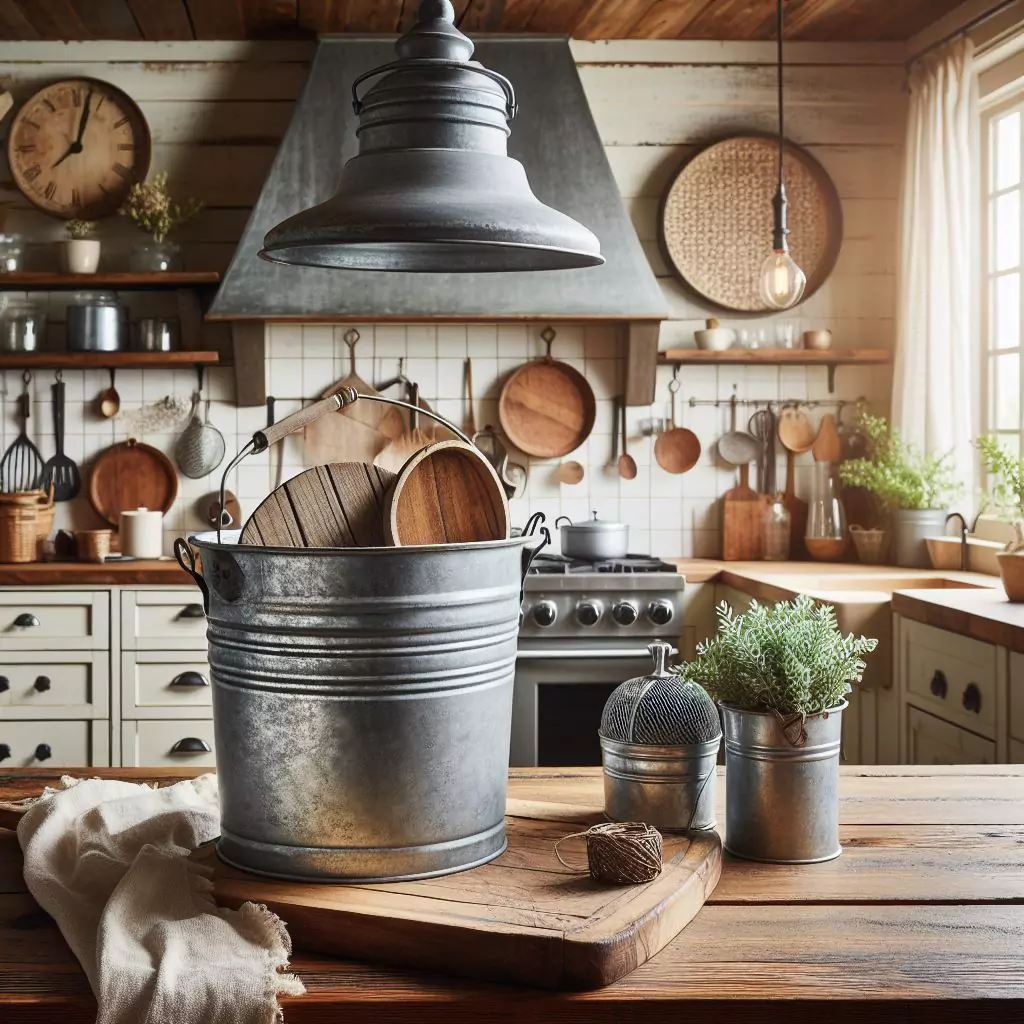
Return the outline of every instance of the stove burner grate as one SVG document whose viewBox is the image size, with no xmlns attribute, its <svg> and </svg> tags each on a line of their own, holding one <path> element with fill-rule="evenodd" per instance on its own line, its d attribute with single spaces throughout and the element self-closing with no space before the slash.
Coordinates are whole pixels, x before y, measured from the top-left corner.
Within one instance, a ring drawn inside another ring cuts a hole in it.
<svg viewBox="0 0 1024 1024">
<path fill-rule="evenodd" d="M 530 569 L 530 574 L 539 575 L 565 575 L 589 573 L 676 573 L 675 567 L 670 564 L 651 556 L 630 554 L 624 558 L 595 561 L 572 559 L 556 554 L 541 553 L 535 559 Z"/>
</svg>

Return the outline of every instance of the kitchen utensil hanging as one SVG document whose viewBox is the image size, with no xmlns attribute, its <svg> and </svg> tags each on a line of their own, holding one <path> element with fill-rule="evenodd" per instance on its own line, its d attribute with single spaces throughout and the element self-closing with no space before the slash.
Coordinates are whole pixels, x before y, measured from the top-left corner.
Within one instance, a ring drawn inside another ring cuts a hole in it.
<svg viewBox="0 0 1024 1024">
<path fill-rule="evenodd" d="M 734 394 L 730 403 L 730 431 L 721 437 L 718 443 L 718 451 L 720 456 L 724 461 L 736 466 L 747 466 L 758 458 L 760 446 L 757 440 L 748 433 L 737 429 L 737 399 Z"/>
<path fill-rule="evenodd" d="M 195 479 L 203 478 L 218 468 L 224 459 L 226 447 L 223 435 L 209 420 L 210 402 L 206 400 L 205 419 L 201 419 L 199 414 L 203 401 L 203 367 L 197 367 L 198 391 L 194 394 L 192 415 L 189 423 L 177 441 L 175 448 L 175 457 L 181 471 L 185 476 Z"/>
<path fill-rule="evenodd" d="M 626 407 L 624 399 L 618 399 L 616 409 L 618 424 L 621 430 L 621 452 L 618 458 L 617 466 L 620 478 L 627 480 L 632 480 L 636 478 L 638 471 L 635 459 L 628 454 L 627 439 L 627 418 Z"/>
<path fill-rule="evenodd" d="M 653 451 L 658 465 L 667 472 L 674 474 L 686 473 L 695 466 L 701 455 L 700 441 L 691 430 L 676 425 L 676 398 L 681 386 L 678 376 L 679 366 L 673 367 L 673 376 L 668 386 L 670 394 L 670 428 L 658 435 Z"/>
<path fill-rule="evenodd" d="M 64 452 L 65 420 L 65 386 L 62 379 L 62 374 L 59 369 L 55 375 L 55 382 L 52 386 L 55 441 L 55 455 L 44 464 L 43 471 L 43 486 L 46 491 L 52 489 L 54 500 L 60 502 L 72 500 L 80 493 L 82 481 L 79 466 Z"/>
<path fill-rule="evenodd" d="M 472 359 L 467 358 L 464 363 L 465 409 L 463 423 L 463 430 L 466 435 L 472 437 L 476 432 L 472 368 Z"/>
<path fill-rule="evenodd" d="M 115 386 L 115 369 L 110 367 L 109 372 L 110 385 L 100 393 L 96 400 L 99 413 L 103 418 L 110 419 L 116 417 L 120 409 L 120 397 Z"/>
<path fill-rule="evenodd" d="M 837 463 L 841 460 L 843 453 L 843 444 L 842 439 L 838 432 L 835 417 L 831 414 L 825 414 L 820 421 L 817 436 L 811 448 L 812 455 L 816 462 Z"/>
<path fill-rule="evenodd" d="M 102 451 L 93 464 L 88 487 L 90 503 L 101 519 L 117 527 L 121 511 L 143 508 L 167 513 L 173 505 L 178 493 L 178 476 L 173 463 L 162 451 L 133 438 L 129 438 Z"/>
<path fill-rule="evenodd" d="M 497 473 L 505 491 L 507 498 L 512 499 L 523 495 L 528 479 L 527 468 L 520 464 L 510 461 L 506 446 L 491 425 L 486 425 L 483 429 L 472 435 L 472 442 L 490 463 Z"/>
<path fill-rule="evenodd" d="M 755 412 L 750 418 L 748 425 L 749 433 L 758 441 L 760 448 L 757 460 L 757 488 L 761 493 L 774 494 L 774 482 L 773 463 L 770 457 L 770 443 L 774 427 L 774 417 L 769 409 L 763 409 Z"/>
<path fill-rule="evenodd" d="M 398 473 L 413 455 L 431 443 L 433 439 L 433 431 L 420 429 L 420 402 L 419 385 L 414 382 L 409 383 L 408 404 L 410 411 L 408 429 L 388 444 L 373 460 L 375 465 L 392 473 Z"/>
<path fill-rule="evenodd" d="M 22 373 L 22 392 L 17 401 L 21 423 L 19 432 L 0 460 L 0 490 L 7 493 L 36 490 L 40 487 L 44 462 L 37 448 L 27 435 L 27 427 L 30 416 L 29 385 L 31 381 L 31 375 L 27 370 Z"/>
<path fill-rule="evenodd" d="M 579 448 L 593 430 L 596 414 L 596 400 L 592 389 L 582 374 L 573 366 L 552 358 L 551 349 L 557 333 L 548 326 L 540 334 L 546 346 L 546 355 L 527 363 L 515 370 L 503 386 L 499 399 L 499 418 L 503 431 L 513 445 L 526 454 L 540 458 L 560 458 Z"/>
</svg>

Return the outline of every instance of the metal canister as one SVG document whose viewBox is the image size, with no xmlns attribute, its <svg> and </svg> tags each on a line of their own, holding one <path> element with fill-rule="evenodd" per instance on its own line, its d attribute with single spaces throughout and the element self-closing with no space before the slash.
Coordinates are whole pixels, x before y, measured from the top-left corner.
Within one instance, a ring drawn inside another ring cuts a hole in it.
<svg viewBox="0 0 1024 1024">
<path fill-rule="evenodd" d="M 243 869 L 277 877 L 344 881 L 395 880 L 441 875 L 479 865 L 499 855 L 505 847 L 505 807 L 513 683 L 523 574 L 536 538 L 444 546 L 347 549 L 285 549 L 238 545 L 238 533 L 212 532 L 188 539 L 201 556 L 202 574 L 195 573 L 206 603 L 222 825 L 218 851 L 223 860 Z"/>
<path fill-rule="evenodd" d="M 721 704 L 725 738 L 727 799 L 725 848 L 730 852 L 745 859 L 779 863 L 816 863 L 840 856 L 838 791 L 842 712 L 848 706 L 846 701 L 825 713 L 807 717 L 803 723 L 795 722 L 788 728 L 775 713 L 745 710 Z M 794 744 L 793 725 L 797 726 L 800 739 Z"/>
</svg>

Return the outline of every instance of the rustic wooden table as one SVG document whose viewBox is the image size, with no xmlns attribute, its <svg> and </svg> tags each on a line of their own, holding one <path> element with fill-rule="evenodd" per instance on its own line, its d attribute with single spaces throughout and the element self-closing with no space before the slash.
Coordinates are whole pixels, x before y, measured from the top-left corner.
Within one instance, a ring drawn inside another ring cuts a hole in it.
<svg viewBox="0 0 1024 1024">
<path fill-rule="evenodd" d="M 1024 1021 L 1024 766 L 844 768 L 842 786 L 842 857 L 828 864 L 800 867 L 750 864 L 727 858 L 717 891 L 692 923 L 655 958 L 606 990 L 575 994 L 532 991 L 376 967 L 297 952 L 292 964 L 307 986 L 307 996 L 285 1001 L 286 1022 L 360 1022 L 611 1021 L 627 1024 L 688 1020 L 705 1024 L 899 1021 L 903 1022 Z M 25 891 L 16 836 L 0 828 L 0 1022 L 92 1022 L 96 1008 L 85 978 L 53 923 Z M 600 770 L 514 770 L 509 789 L 514 798 L 560 803 L 569 816 L 601 806 Z M 0 772 L 0 800 L 33 794 L 60 776 L 58 770 Z M 155 769 L 99 769 L 99 776 L 170 781 L 196 773 Z"/>
</svg>

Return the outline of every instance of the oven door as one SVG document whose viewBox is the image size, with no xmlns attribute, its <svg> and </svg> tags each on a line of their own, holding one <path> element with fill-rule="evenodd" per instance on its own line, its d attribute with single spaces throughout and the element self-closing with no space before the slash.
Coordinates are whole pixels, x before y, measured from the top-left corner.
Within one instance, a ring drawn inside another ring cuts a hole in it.
<svg viewBox="0 0 1024 1024">
<path fill-rule="evenodd" d="M 564 639 L 557 644 L 534 647 L 521 643 L 516 662 L 511 735 L 510 765 L 514 767 L 601 765 L 601 755 L 598 734 L 603 708 L 612 691 L 624 680 L 650 673 L 651 659 L 646 643 L 584 647 Z"/>
</svg>

